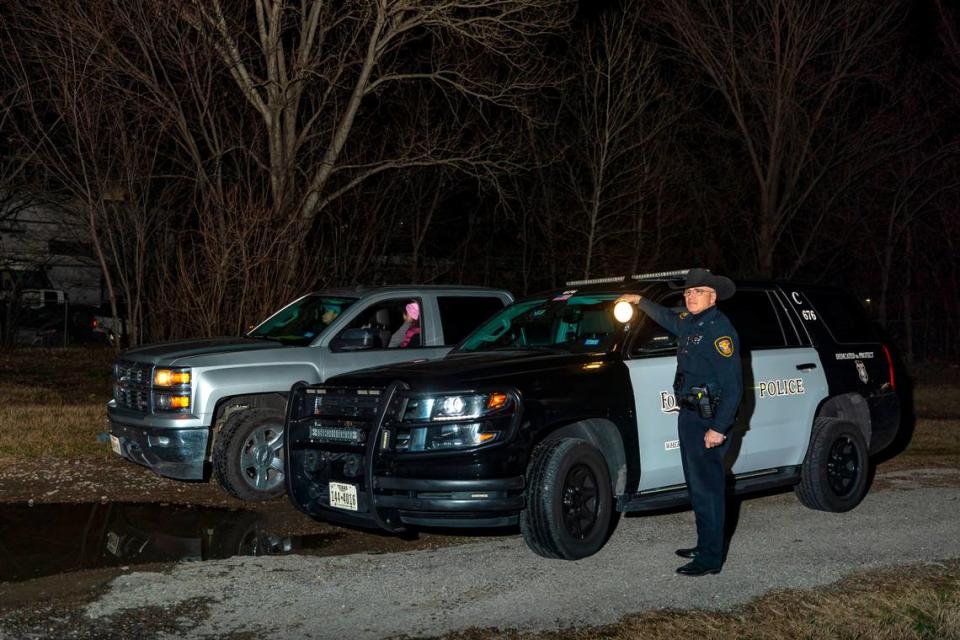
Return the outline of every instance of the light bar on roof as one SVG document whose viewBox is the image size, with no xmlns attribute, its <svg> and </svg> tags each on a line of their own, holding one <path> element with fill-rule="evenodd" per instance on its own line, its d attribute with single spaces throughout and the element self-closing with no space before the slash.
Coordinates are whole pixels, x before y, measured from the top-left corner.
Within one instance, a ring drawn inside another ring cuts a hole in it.
<svg viewBox="0 0 960 640">
<path fill-rule="evenodd" d="M 566 282 L 565 286 L 576 286 L 598 284 L 602 284 L 623 282 L 625 280 L 625 276 L 618 276 L 612 277 L 590 279 L 569 281 Z"/>
<path fill-rule="evenodd" d="M 638 280 L 678 277 L 687 275 L 691 269 L 681 269 L 683 270 L 663 271 L 632 275 L 629 279 Z M 598 278 L 581 280 L 567 281 L 565 286 L 574 286 L 625 282 L 626 276 L 615 276 L 613 277 Z"/>
<path fill-rule="evenodd" d="M 643 279 L 664 278 L 684 276 L 687 275 L 690 269 L 684 269 L 680 270 L 654 272 L 642 274 L 636 274 L 631 276 L 632 279 L 637 280 Z"/>
</svg>

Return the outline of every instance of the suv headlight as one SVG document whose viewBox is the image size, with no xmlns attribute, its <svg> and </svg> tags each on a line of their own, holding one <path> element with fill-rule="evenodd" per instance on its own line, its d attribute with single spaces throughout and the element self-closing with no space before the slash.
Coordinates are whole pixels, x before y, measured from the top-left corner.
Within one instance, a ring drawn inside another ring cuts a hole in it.
<svg viewBox="0 0 960 640">
<path fill-rule="evenodd" d="M 403 418 L 403 422 L 418 421 L 452 421 L 473 419 L 508 408 L 511 403 L 511 396 L 502 392 L 489 393 L 438 395 L 414 397 L 408 399 Z"/>
<path fill-rule="evenodd" d="M 496 391 L 487 393 L 429 395 L 408 397 L 401 421 L 396 431 L 393 450 L 400 453 L 443 451 L 472 448 L 505 440 L 518 404 L 513 393 Z"/>
<path fill-rule="evenodd" d="M 190 368 L 157 368 L 153 375 L 153 405 L 154 411 L 171 412 L 189 412 L 191 408 L 191 385 L 192 377 Z"/>
</svg>

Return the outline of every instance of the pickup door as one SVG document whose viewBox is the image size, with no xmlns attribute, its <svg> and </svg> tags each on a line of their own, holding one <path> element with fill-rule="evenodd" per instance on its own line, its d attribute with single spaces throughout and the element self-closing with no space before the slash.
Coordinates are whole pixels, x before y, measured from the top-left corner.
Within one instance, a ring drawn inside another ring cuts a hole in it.
<svg viewBox="0 0 960 640">
<path fill-rule="evenodd" d="M 437 292 L 428 294 L 393 296 L 383 295 L 368 301 L 365 306 L 352 307 L 333 323 L 321 339 L 323 379 L 354 370 L 421 359 L 435 359 L 443 357 L 467 334 L 511 301 L 505 294 L 456 292 Z M 412 338 L 407 347 L 389 346 L 393 336 L 404 329 L 403 313 L 409 302 L 416 302 L 420 312 L 419 324 L 420 334 Z M 370 339 L 367 344 L 360 346 L 348 339 L 357 335 L 359 329 Z"/>
</svg>

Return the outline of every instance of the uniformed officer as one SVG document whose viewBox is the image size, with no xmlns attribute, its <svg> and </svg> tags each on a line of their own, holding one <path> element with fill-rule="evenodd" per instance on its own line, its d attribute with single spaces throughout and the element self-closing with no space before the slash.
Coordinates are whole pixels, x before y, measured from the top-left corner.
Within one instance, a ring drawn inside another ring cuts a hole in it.
<svg viewBox="0 0 960 640">
<path fill-rule="evenodd" d="M 727 435 L 733 425 L 742 394 L 742 375 L 737 332 L 727 317 L 715 307 L 716 302 L 730 297 L 735 293 L 735 284 L 728 278 L 712 274 L 708 270 L 698 268 L 689 270 L 684 283 L 684 300 L 687 311 L 678 314 L 647 299 L 631 294 L 623 298 L 636 304 L 660 325 L 678 337 L 677 367 L 674 389 L 679 406 L 678 431 L 683 470 L 696 520 L 698 541 L 696 547 L 677 550 L 676 554 L 692 561 L 676 569 L 679 574 L 693 576 L 719 573 L 723 562 L 725 503 L 725 473 L 724 458 L 729 446 Z"/>
</svg>

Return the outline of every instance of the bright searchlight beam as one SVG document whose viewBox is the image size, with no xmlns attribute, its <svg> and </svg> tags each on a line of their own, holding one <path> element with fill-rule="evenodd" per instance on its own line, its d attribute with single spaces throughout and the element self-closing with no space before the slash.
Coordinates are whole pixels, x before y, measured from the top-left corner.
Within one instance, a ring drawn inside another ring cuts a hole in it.
<svg viewBox="0 0 960 640">
<path fill-rule="evenodd" d="M 620 301 L 615 304 L 614 311 L 614 318 L 621 323 L 626 323 L 631 320 L 634 314 L 633 305 L 626 301 Z"/>
</svg>

